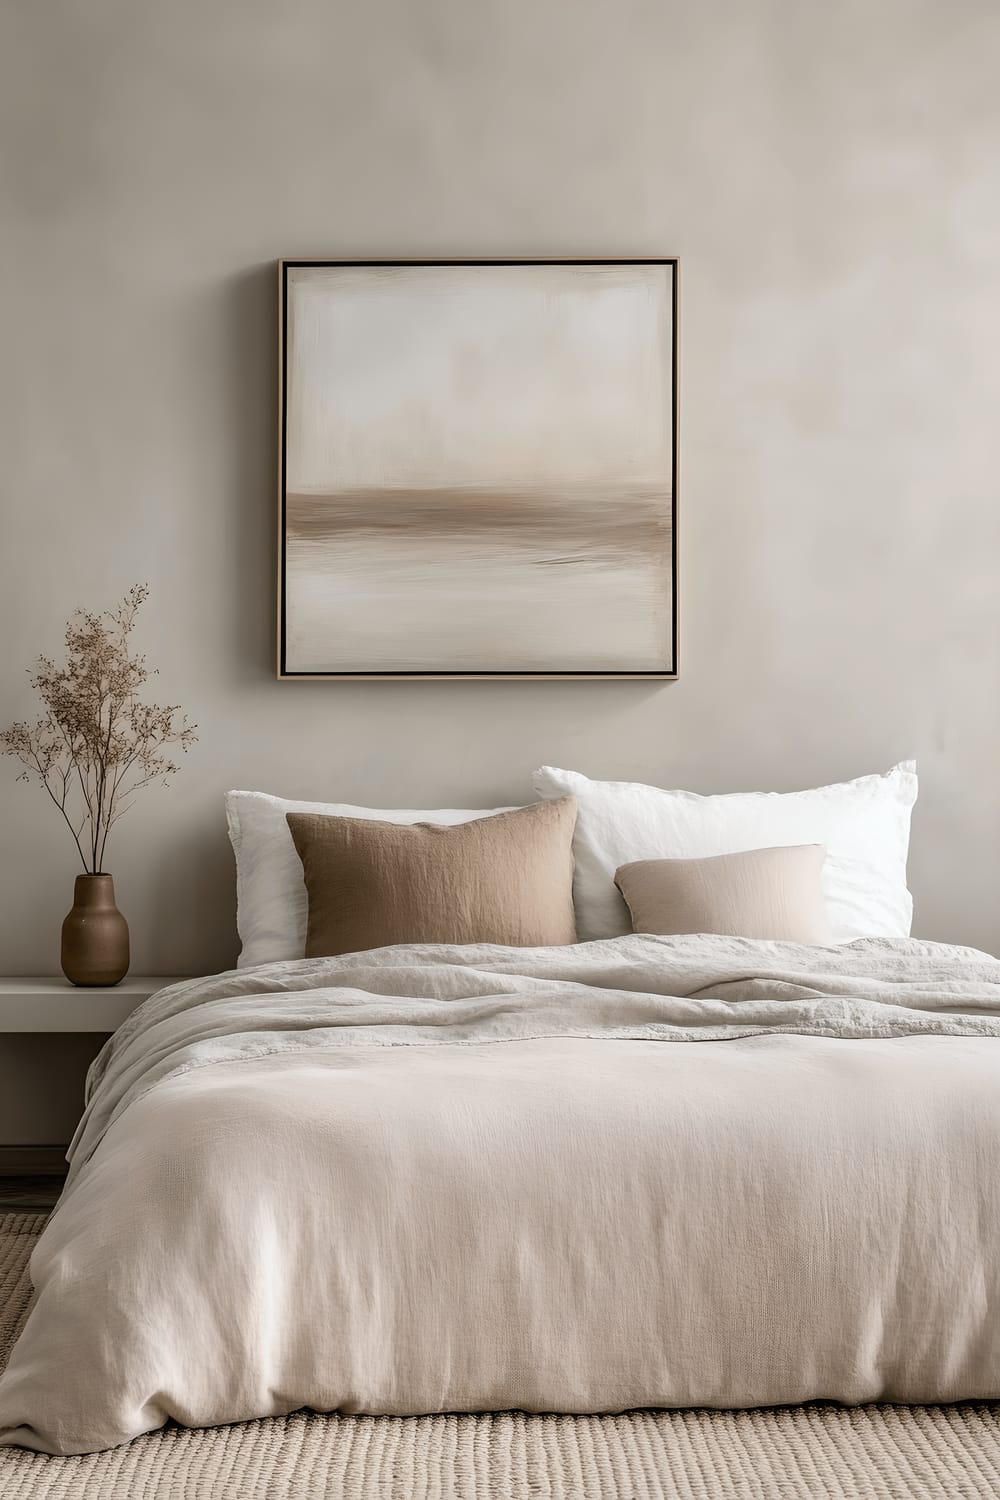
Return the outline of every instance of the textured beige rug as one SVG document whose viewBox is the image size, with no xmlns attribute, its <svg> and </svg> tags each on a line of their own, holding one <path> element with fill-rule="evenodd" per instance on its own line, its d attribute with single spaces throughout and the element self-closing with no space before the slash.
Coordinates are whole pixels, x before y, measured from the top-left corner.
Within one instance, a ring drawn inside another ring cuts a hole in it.
<svg viewBox="0 0 1000 1500">
<path fill-rule="evenodd" d="M 917 1408 L 878 1406 L 856 1409 L 816 1405 L 754 1412 L 645 1412 L 603 1417 L 501 1415 L 368 1418 L 300 1415 L 201 1431 L 172 1428 L 103 1454 L 59 1459 L 0 1448 L 0 1500 L 253 1500 L 496 1500 L 770 1500 L 951 1500 L 955 1497 L 1000 1498 L 1000 1405 Z M 45 1215 L 0 1215 L 0 1368 L 28 1311 L 28 1259 Z"/>
</svg>

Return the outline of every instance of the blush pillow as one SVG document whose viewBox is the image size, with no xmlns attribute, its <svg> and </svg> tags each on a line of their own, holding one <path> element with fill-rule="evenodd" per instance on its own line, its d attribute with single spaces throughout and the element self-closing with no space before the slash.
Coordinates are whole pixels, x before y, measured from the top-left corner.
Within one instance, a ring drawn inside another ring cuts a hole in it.
<svg viewBox="0 0 1000 1500">
<path fill-rule="evenodd" d="M 228 830 L 235 857 L 237 877 L 237 924 L 242 945 L 238 967 L 304 957 L 307 921 L 307 898 L 299 859 L 285 818 L 289 811 L 407 824 L 426 821 L 450 826 L 510 809 L 441 809 L 431 810 L 377 809 L 345 804 L 289 800 L 261 792 L 234 790 L 226 794 L 225 802 Z"/>
<path fill-rule="evenodd" d="M 832 941 L 821 880 L 826 850 L 819 844 L 779 848 L 768 848 L 696 859 L 668 859 L 632 862 L 619 868 L 614 880 L 630 910 L 633 932 L 657 934 L 708 933 L 825 946 Z"/>
<path fill-rule="evenodd" d="M 527 947 L 570 944 L 575 941 L 572 838 L 576 812 L 574 799 L 567 797 L 452 826 L 419 823 L 409 826 L 358 819 L 289 813 L 286 820 L 301 861 L 309 901 L 305 957 L 318 957 L 407 943 L 496 944 Z"/>
<path fill-rule="evenodd" d="M 617 936 L 631 931 L 628 909 L 614 882 L 615 871 L 625 863 L 660 858 L 695 858 L 774 846 L 819 843 L 828 851 L 822 879 L 834 943 L 871 935 L 898 939 L 909 935 L 913 904 L 905 882 L 911 811 L 918 791 L 915 763 L 907 760 L 883 775 L 870 775 L 848 782 L 794 793 L 738 793 L 708 796 L 625 782 L 594 781 L 578 773 L 547 767 L 536 770 L 532 784 L 542 797 L 576 796 L 579 809 L 574 839 L 577 924 L 580 941 Z"/>
</svg>

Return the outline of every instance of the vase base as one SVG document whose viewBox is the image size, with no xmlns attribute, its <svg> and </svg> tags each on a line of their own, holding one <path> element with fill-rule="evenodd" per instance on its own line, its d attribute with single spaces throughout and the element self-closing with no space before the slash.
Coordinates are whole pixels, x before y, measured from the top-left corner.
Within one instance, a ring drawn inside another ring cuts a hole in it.
<svg viewBox="0 0 1000 1500">
<path fill-rule="evenodd" d="M 77 977 L 63 970 L 64 976 L 74 987 L 85 988 L 112 988 L 119 984 L 126 977 L 126 973 L 118 973 L 105 977 L 101 976 L 93 977 Z"/>
</svg>

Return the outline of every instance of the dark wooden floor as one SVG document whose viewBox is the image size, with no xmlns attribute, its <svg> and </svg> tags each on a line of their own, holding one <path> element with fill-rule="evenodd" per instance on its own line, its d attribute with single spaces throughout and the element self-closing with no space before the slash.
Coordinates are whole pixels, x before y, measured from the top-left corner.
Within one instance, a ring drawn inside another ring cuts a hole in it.
<svg viewBox="0 0 1000 1500">
<path fill-rule="evenodd" d="M 53 1207 L 61 1191 L 64 1179 L 60 1176 L 11 1176 L 0 1178 L 0 1213 L 21 1211 L 28 1212 L 47 1211 Z"/>
</svg>

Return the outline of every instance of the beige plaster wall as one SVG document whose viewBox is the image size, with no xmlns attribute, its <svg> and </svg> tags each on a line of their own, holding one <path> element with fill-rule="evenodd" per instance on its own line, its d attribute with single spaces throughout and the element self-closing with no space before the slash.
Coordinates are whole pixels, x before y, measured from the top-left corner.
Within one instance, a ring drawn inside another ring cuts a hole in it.
<svg viewBox="0 0 1000 1500">
<path fill-rule="evenodd" d="M 220 801 L 228 785 L 386 805 L 484 804 L 525 798 L 537 762 L 706 790 L 793 787 L 852 776 L 916 754 L 923 780 L 911 865 L 920 934 L 998 946 L 1000 860 L 1000 272 L 999 12 L 991 0 L 693 3 L 628 0 L 286 0 L 13 1 L 0 18 L 0 486 L 0 703 L 5 719 L 32 711 L 23 669 L 37 650 L 56 650 L 71 606 L 107 604 L 141 578 L 153 585 L 141 639 L 160 669 L 159 690 L 198 719 L 202 738 L 172 790 L 149 794 L 123 826 L 109 859 L 132 930 L 136 972 L 186 972 L 228 966 L 235 954 L 233 878 Z M 279 256 L 681 256 L 681 678 L 678 683 L 278 684 L 273 676 L 274 260 Z M 19 786 L 0 762 L 0 968 L 7 973 L 53 971 L 73 871 L 68 838 L 38 791 Z"/>
</svg>

